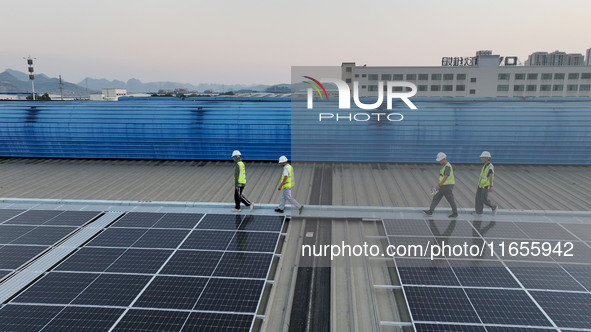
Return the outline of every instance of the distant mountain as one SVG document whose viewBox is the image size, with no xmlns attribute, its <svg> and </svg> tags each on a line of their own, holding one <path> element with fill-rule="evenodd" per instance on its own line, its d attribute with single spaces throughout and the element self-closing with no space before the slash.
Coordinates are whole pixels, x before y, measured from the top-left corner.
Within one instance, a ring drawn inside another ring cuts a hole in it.
<svg viewBox="0 0 591 332">
<path fill-rule="evenodd" d="M 64 92 L 64 96 L 86 96 L 91 93 L 100 93 L 103 88 L 119 88 L 126 89 L 128 93 L 156 93 L 161 90 L 172 91 L 179 89 L 185 89 L 191 92 L 202 92 L 206 90 L 211 90 L 217 92 L 224 92 L 244 90 L 260 92 L 271 92 L 282 93 L 289 92 L 290 84 L 268 85 L 246 85 L 240 84 L 230 85 L 206 83 L 195 85 L 186 83 L 168 82 L 154 82 L 144 83 L 137 79 L 133 78 L 125 82 L 117 80 L 87 78 L 76 84 L 70 83 L 63 81 L 62 85 Z M 0 93 L 31 93 L 31 85 L 28 74 L 10 69 L 0 73 Z M 60 93 L 59 78 L 50 78 L 43 74 L 36 74 L 34 83 L 36 95 L 45 93 L 56 94 Z"/>
<path fill-rule="evenodd" d="M 32 93 L 32 88 L 28 74 L 13 70 L 8 69 L 0 74 L 0 93 Z M 35 88 L 35 93 L 40 95 L 46 93 L 60 95 L 60 84 L 58 78 L 50 78 L 43 74 L 36 74 L 34 82 Z M 75 84 L 62 81 L 62 87 L 64 96 L 86 96 L 90 92 L 97 92 L 95 91 L 87 91 L 85 88 Z"/>
<path fill-rule="evenodd" d="M 179 89 L 185 89 L 191 92 L 202 92 L 206 90 L 210 90 L 218 92 L 224 92 L 245 90 L 261 92 L 265 92 L 274 86 L 268 85 L 244 85 L 240 84 L 228 85 L 221 84 L 203 83 L 196 85 L 185 83 L 172 82 L 168 81 L 164 82 L 156 82 L 142 83 L 140 80 L 132 78 L 125 82 L 117 80 L 110 81 L 105 79 L 99 79 L 87 78 L 77 84 L 84 87 L 88 86 L 88 89 L 99 90 L 103 88 L 121 88 L 126 89 L 128 93 L 156 93 L 159 91 L 173 91 Z M 285 91 L 284 89 L 280 88 L 280 90 Z"/>
</svg>

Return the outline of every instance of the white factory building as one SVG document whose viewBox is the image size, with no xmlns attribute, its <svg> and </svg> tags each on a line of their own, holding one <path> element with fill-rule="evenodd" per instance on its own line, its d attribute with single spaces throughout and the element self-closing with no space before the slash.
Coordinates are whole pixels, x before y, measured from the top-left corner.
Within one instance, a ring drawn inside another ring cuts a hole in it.
<svg viewBox="0 0 591 332">
<path fill-rule="evenodd" d="M 591 68 L 589 57 L 591 53 L 591 48 L 586 53 L 586 58 L 579 54 L 568 54 L 556 51 L 552 53 L 538 52 L 532 54 L 523 66 L 516 57 L 492 54 L 492 51 L 478 51 L 474 57 L 442 57 L 441 66 L 401 66 L 397 67 L 383 66 L 360 66 L 352 62 L 346 62 L 341 64 L 342 78 L 353 89 L 353 82 L 358 81 L 360 96 L 378 96 L 379 81 L 404 81 L 414 83 L 417 87 L 416 96 L 423 97 L 591 97 Z M 402 86 L 393 88 L 402 91 Z"/>
</svg>

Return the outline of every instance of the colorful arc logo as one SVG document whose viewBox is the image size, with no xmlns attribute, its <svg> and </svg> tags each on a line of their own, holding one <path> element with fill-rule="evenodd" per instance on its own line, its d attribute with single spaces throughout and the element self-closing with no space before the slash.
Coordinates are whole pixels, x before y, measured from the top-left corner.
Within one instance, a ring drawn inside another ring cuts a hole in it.
<svg viewBox="0 0 591 332">
<path fill-rule="evenodd" d="M 309 76 L 302 76 L 312 81 L 318 85 L 319 86 L 317 86 L 310 82 L 304 82 L 312 86 L 319 94 L 322 101 L 323 97 L 322 93 L 318 87 L 320 87 L 324 93 L 324 96 L 326 96 L 326 100 L 328 100 L 328 96 L 326 91 L 323 85 L 317 80 Z"/>
</svg>

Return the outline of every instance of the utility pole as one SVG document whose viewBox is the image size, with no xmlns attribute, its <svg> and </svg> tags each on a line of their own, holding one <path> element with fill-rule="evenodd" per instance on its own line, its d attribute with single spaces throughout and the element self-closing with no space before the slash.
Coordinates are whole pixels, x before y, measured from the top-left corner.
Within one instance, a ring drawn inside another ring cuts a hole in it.
<svg viewBox="0 0 591 332">
<path fill-rule="evenodd" d="M 35 58 L 31 58 L 30 56 L 26 58 L 24 57 L 22 58 L 27 60 L 29 76 L 32 86 L 32 96 L 34 102 L 36 100 L 34 86 L 34 76 L 33 59 L 37 59 Z"/>
<path fill-rule="evenodd" d="M 63 101 L 63 88 L 62 79 L 61 75 L 59 75 L 59 79 L 60 91 L 61 101 Z"/>
</svg>

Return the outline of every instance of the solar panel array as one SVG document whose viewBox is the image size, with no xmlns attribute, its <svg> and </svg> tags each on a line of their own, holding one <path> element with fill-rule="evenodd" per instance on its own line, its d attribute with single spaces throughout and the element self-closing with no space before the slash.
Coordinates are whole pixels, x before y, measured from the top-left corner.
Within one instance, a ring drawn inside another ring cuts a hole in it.
<svg viewBox="0 0 591 332">
<path fill-rule="evenodd" d="M 447 220 L 383 220 L 390 245 L 401 249 L 392 251 L 401 255 L 394 259 L 416 331 L 483 331 L 586 330 L 591 329 L 591 236 L 591 224 L 579 223 L 524 222 Z M 431 260 L 432 244 L 442 248 L 449 244 L 450 248 L 444 255 L 435 255 Z M 536 246 L 551 249 L 537 255 Z M 572 256 L 565 255 L 566 249 Z"/>
<path fill-rule="evenodd" d="M 18 268 L 53 245 L 58 241 L 98 216 L 100 212 L 78 211 L 32 210 L 0 209 L 0 279 Z"/>
<path fill-rule="evenodd" d="M 222 215 L 186 213 L 157 213 L 129 212 L 111 225 L 0 308 L 0 325 L 10 330 L 37 331 L 61 330 L 164 331 L 204 330 L 229 331 L 247 331 L 252 328 L 284 222 L 284 216 Z"/>
</svg>

